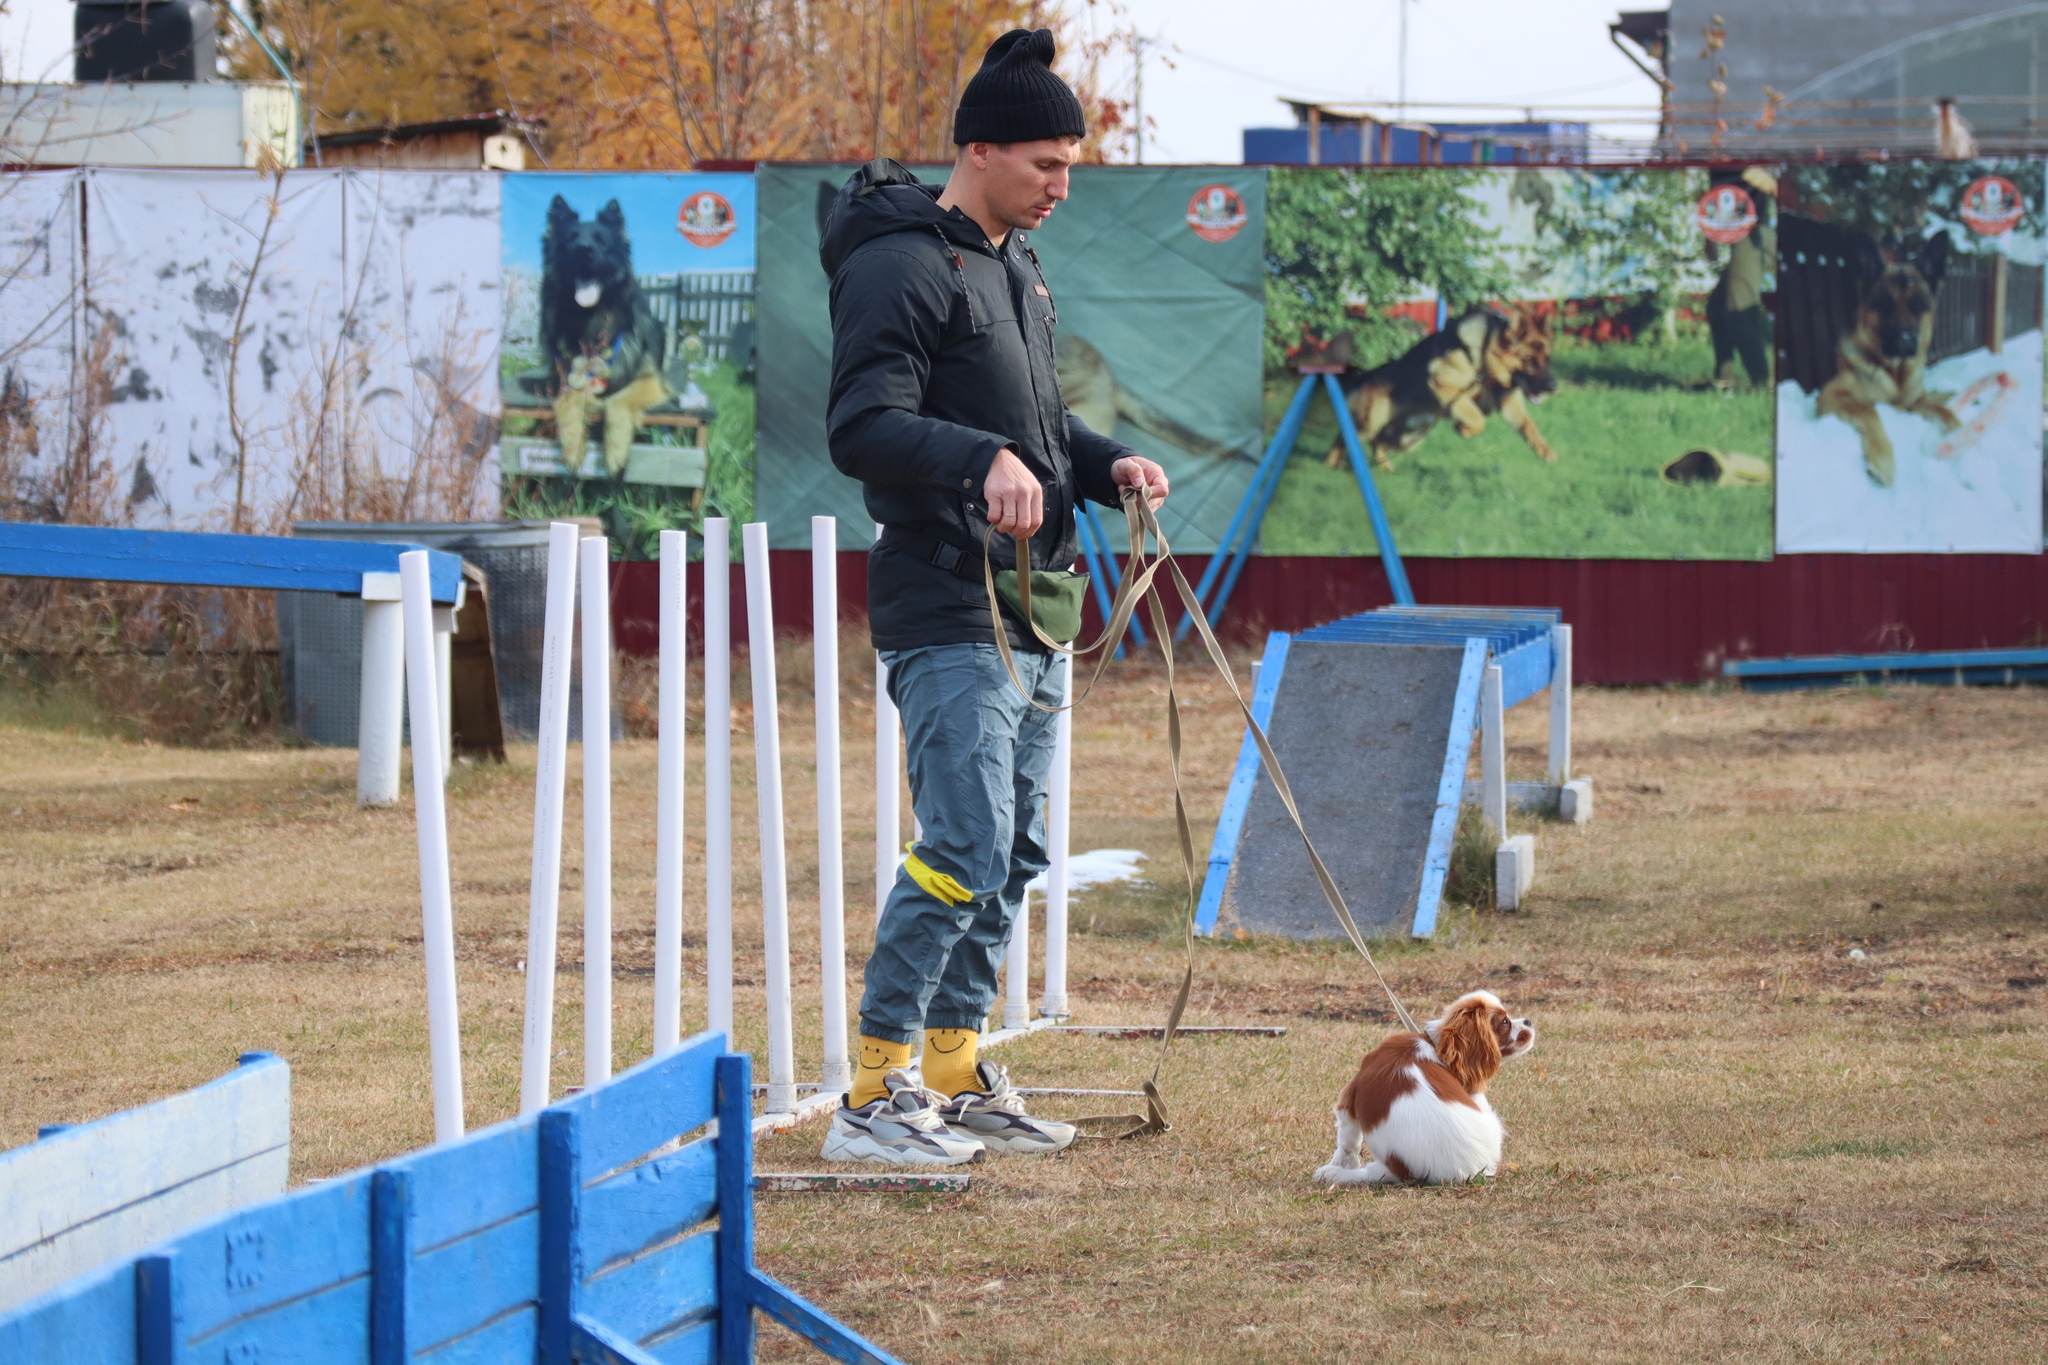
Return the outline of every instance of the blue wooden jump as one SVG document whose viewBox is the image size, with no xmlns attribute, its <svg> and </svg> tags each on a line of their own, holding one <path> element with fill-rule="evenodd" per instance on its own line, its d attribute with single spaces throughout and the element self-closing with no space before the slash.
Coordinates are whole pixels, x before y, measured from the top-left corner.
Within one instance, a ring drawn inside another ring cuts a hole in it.
<svg viewBox="0 0 2048 1365">
<path fill-rule="evenodd" d="M 332 592 L 347 595 L 363 595 L 365 574 L 391 574 L 389 597 L 395 601 L 399 554 L 426 547 L 411 544 L 326 541 L 281 537 L 87 527 L 25 523 L 0 523 L 0 575 L 209 586 Z M 437 603 L 455 603 L 462 573 L 459 555 L 430 550 L 432 592 Z"/>
<path fill-rule="evenodd" d="M 893 1358 L 762 1272 L 753 1263 L 750 1060 L 723 1052 L 724 1036 L 710 1033 L 534 1114 L 234 1213 L 72 1282 L 0 1318 L 0 1360 L 13 1365 L 499 1365 L 679 1365 L 683 1362 L 752 1362 L 757 1308 L 839 1361 L 893 1365 Z"/>
<path fill-rule="evenodd" d="M 1745 690 L 1764 691 L 1791 690 L 1863 684 L 1910 683 L 1929 685 L 2009 685 L 2021 682 L 2048 681 L 2048 649 L 2025 648 L 1932 652 L 1909 652 L 1728 660 L 1721 665 L 1724 676 L 1736 679 Z"/>
<path fill-rule="evenodd" d="M 1292 641 L 1455 646 L 1465 648 L 1438 787 L 1435 816 L 1419 881 L 1411 934 L 1423 938 L 1432 933 L 1450 856 L 1478 709 L 1481 675 L 1487 662 L 1500 666 L 1503 710 L 1548 689 L 1558 664 L 1555 631 L 1562 613 L 1552 609 L 1396 605 L 1339 619 L 1293 636 L 1277 632 L 1269 635 L 1251 705 L 1253 720 L 1268 728 Z M 1257 748 L 1247 728 L 1216 828 L 1196 916 L 1196 931 L 1206 936 L 1214 931 L 1261 765 Z M 1388 875 L 1407 875 L 1391 868 Z"/>
</svg>

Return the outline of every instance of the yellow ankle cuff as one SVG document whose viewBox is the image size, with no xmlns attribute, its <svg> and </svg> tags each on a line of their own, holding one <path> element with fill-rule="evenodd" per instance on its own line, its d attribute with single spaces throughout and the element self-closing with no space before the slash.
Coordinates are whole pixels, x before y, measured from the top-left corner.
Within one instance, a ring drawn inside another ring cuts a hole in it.
<svg viewBox="0 0 2048 1365">
<path fill-rule="evenodd" d="M 858 1108 L 876 1099 L 886 1098 L 888 1092 L 884 1080 L 890 1070 L 909 1068 L 912 1057 L 912 1045 L 864 1036 L 859 1037 L 857 1070 L 849 1101 L 850 1107 Z"/>
<path fill-rule="evenodd" d="M 978 1030 L 950 1028 L 929 1029 L 925 1031 L 921 1078 L 925 1087 L 951 1098 L 963 1091 L 979 1089 L 980 1084 L 976 1068 Z"/>
</svg>

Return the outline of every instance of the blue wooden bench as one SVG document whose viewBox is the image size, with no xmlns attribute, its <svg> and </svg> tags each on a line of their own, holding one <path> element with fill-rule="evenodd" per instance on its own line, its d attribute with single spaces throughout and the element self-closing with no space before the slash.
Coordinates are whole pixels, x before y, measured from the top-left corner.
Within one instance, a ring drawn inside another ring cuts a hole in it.
<svg viewBox="0 0 2048 1365">
<path fill-rule="evenodd" d="M 886 1365 L 894 1359 L 760 1271 L 753 1263 L 751 1099 L 748 1057 L 723 1053 L 723 1035 L 701 1034 L 676 1050 L 536 1113 L 232 1214 L 62 1287 L 0 1318 L 0 1361 L 21 1365 L 499 1365 L 639 1365 L 752 1361 L 757 1308 L 838 1360 Z"/>
<path fill-rule="evenodd" d="M 358 797 L 364 805 L 392 805 L 398 800 L 404 684 L 398 557 L 419 545 L 0 522 L 0 575 L 237 588 L 327 592 L 360 597 L 364 604 Z M 445 656 L 464 589 L 460 556 L 430 550 L 432 600 L 451 609 L 436 612 L 443 662 L 443 713 L 447 714 Z"/>
<path fill-rule="evenodd" d="M 278 1057 L 259 1052 L 244 1055 L 237 1069 L 206 1084 L 142 1107 L 74 1126 L 49 1125 L 33 1143 L 0 1154 L 0 1311 L 230 1211 L 277 1197 L 285 1192 L 289 1166 L 290 1071 Z"/>
<path fill-rule="evenodd" d="M 1722 666 L 1723 676 L 1735 679 L 1747 691 L 1770 691 L 1885 684 L 2010 686 L 2022 682 L 2048 681 L 2048 648 L 2016 648 L 1726 660 Z"/>
</svg>

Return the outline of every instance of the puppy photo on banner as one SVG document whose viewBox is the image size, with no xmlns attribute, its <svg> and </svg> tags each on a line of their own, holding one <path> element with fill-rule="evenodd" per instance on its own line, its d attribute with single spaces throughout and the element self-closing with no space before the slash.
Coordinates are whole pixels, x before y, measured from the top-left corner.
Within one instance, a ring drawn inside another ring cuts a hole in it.
<svg viewBox="0 0 2048 1365">
<path fill-rule="evenodd" d="M 1589 170 L 1498 166 L 1275 168 L 1269 181 L 1265 407 L 1270 430 L 1294 393 L 1299 363 L 1343 365 L 1340 383 L 1404 555 L 1753 559 L 1770 556 L 1772 496 L 1769 325 L 1775 180 L 1764 168 Z M 1262 547 L 1269 554 L 1370 554 L 1377 548 L 1332 415 L 1313 407 L 1265 522 Z"/>
<path fill-rule="evenodd" d="M 1778 497 L 1776 544 L 1781 552 L 2038 552 L 2042 549 L 2043 275 L 2043 170 L 2039 160 L 1868 163 L 1795 168 L 1785 178 L 1776 340 Z"/>
<path fill-rule="evenodd" d="M 611 174 L 533 173 L 505 177 L 502 242 L 506 313 L 500 372 L 505 419 L 501 444 L 507 511 L 519 516 L 597 516 L 629 557 L 648 557 L 661 528 L 697 529 L 706 514 L 749 519 L 753 504 L 753 325 L 755 226 L 753 177 L 740 174 Z"/>
</svg>

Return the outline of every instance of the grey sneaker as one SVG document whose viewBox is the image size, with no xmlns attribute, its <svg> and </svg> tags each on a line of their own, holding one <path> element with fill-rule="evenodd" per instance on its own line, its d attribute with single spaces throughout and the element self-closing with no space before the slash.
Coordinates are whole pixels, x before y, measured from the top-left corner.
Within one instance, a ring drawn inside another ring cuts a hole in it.
<svg viewBox="0 0 2048 1365">
<path fill-rule="evenodd" d="M 914 1084 L 903 1071 L 891 1070 L 884 1079 L 890 1095 L 854 1109 L 844 1104 L 837 1110 L 820 1152 L 824 1159 L 906 1166 L 949 1166 L 985 1160 L 987 1150 L 970 1134 L 953 1132 L 941 1118 L 937 1102 L 941 1097 Z"/>
<path fill-rule="evenodd" d="M 948 1129 L 956 1136 L 977 1140 L 989 1150 L 1011 1153 L 1050 1153 L 1065 1149 L 1074 1143 L 1078 1130 L 1071 1124 L 1029 1117 L 1025 1111 L 1024 1098 L 1011 1087 L 1006 1068 L 983 1061 L 976 1064 L 982 1090 L 965 1091 L 940 1105 L 938 1111 Z"/>
</svg>

